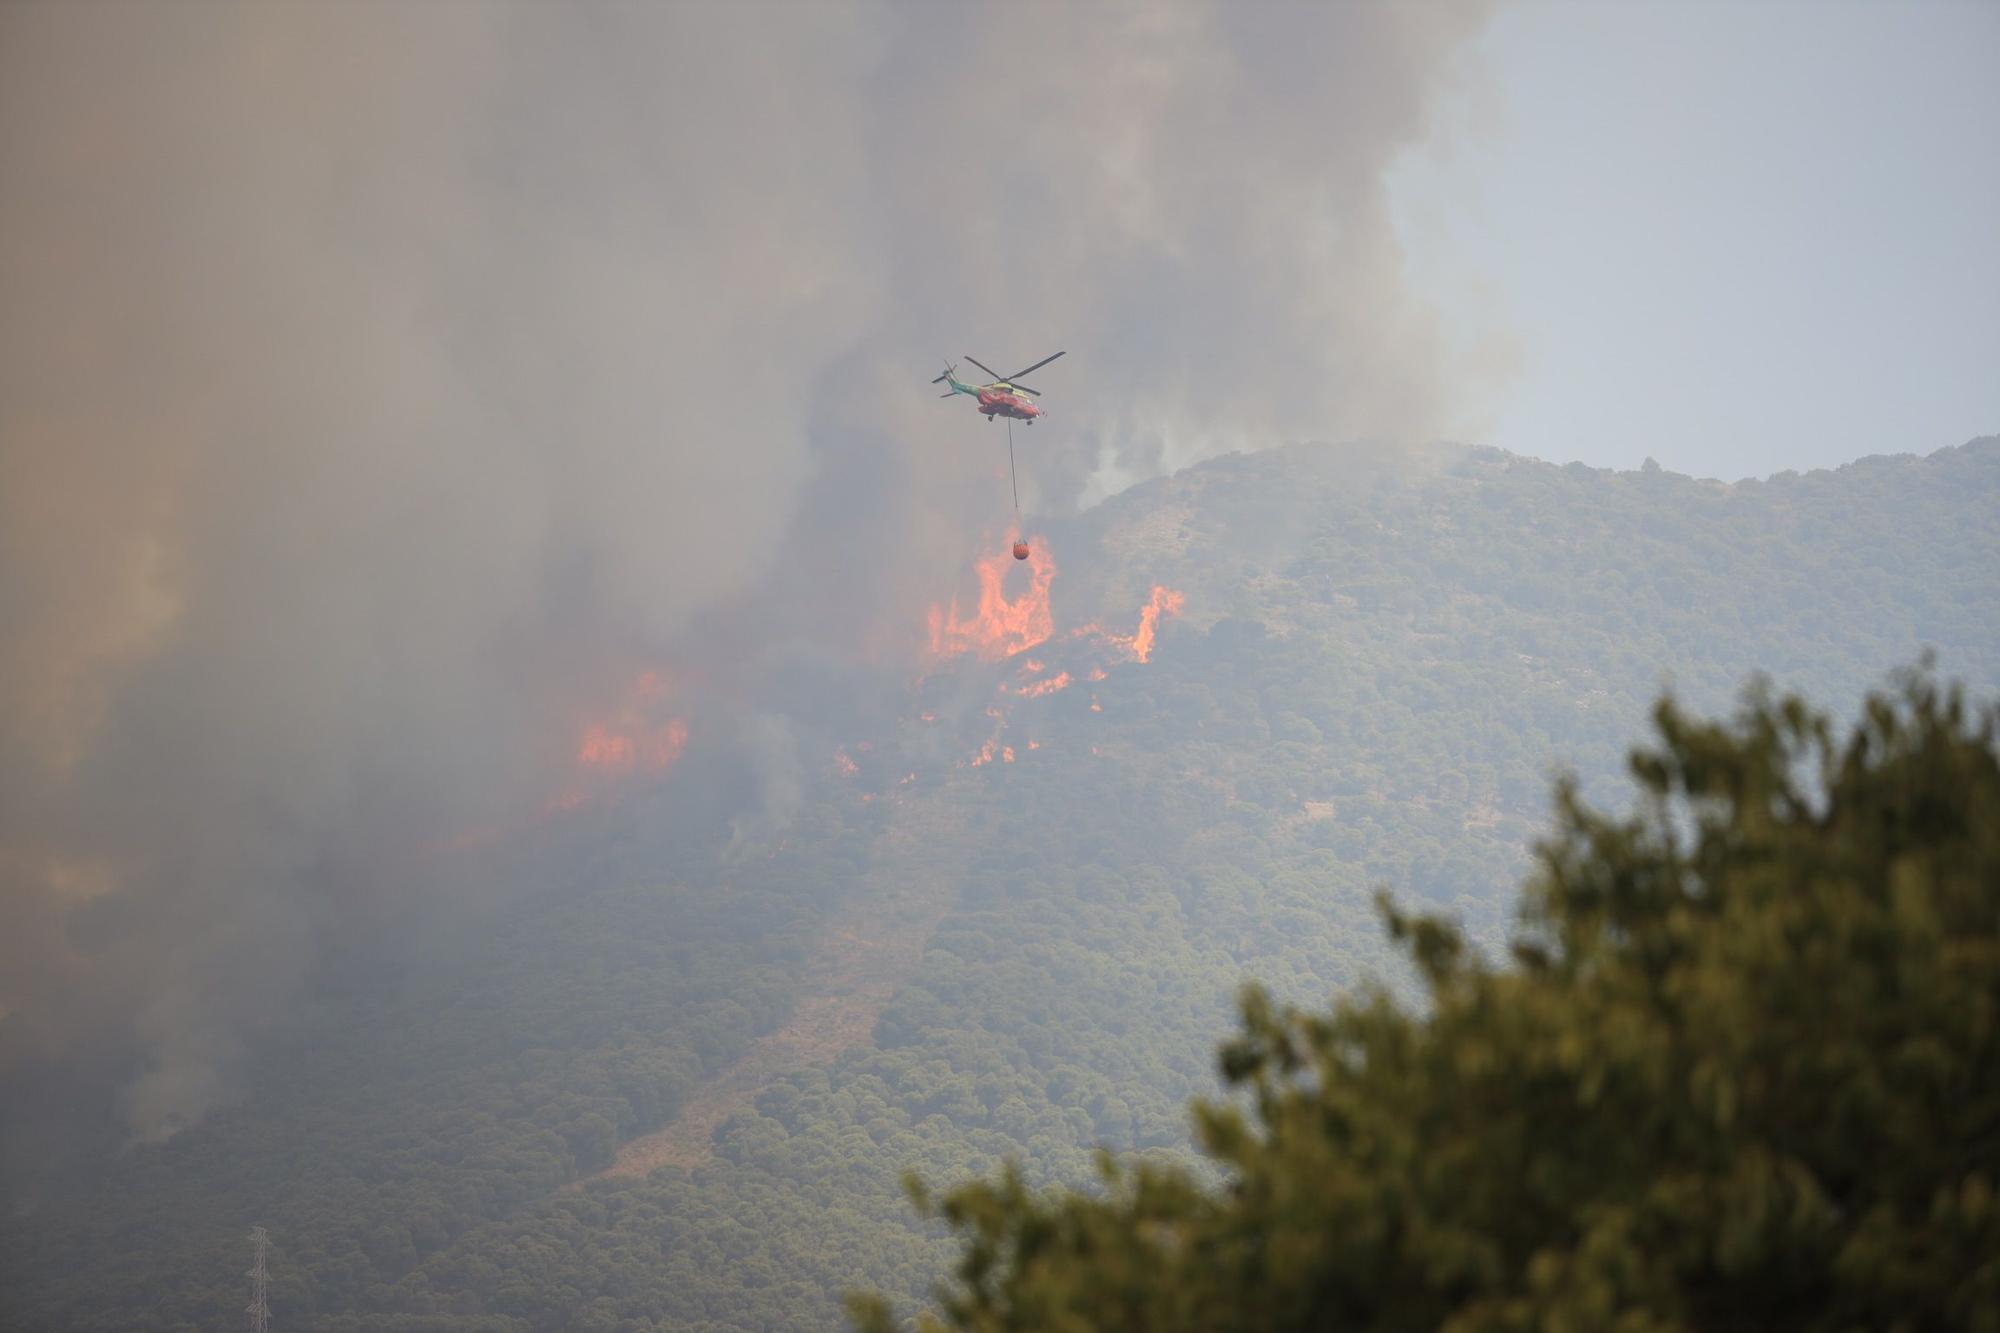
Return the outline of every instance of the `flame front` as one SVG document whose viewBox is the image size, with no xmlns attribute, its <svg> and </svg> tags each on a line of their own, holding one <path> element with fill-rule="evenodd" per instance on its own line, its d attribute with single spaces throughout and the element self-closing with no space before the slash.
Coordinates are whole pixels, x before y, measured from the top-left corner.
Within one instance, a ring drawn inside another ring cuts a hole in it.
<svg viewBox="0 0 2000 1333">
<path fill-rule="evenodd" d="M 1049 593 L 1057 567 L 1044 542 L 1030 545 L 1029 587 L 1012 599 L 1005 594 L 1004 581 L 1013 562 L 1005 552 L 981 559 L 973 565 L 980 591 L 976 613 L 965 615 L 957 599 L 929 611 L 931 656 L 946 659 L 968 654 L 988 663 L 1019 657 L 1011 678 L 999 681 L 997 691 L 1003 697 L 1034 700 L 1064 690 L 1081 677 L 1095 684 L 1109 679 L 1104 663 L 1112 659 L 1148 664 L 1157 643 L 1162 617 L 1181 613 L 1186 599 L 1183 593 L 1155 583 L 1132 635 L 1112 634 L 1096 621 L 1063 631 L 1061 644 L 1073 643 L 1084 661 L 1065 667 L 1055 659 L 1072 651 L 1064 646 L 1030 658 L 1022 655 L 1057 638 Z M 1010 720 L 1007 712 L 988 707 L 993 729 L 976 752 L 959 763 L 974 768 L 1015 761 L 1016 750 L 1003 742 Z M 1103 705 L 1094 694 L 1087 705 L 1090 713 L 1103 713 Z M 1040 749 L 1039 741 L 1027 741 L 1026 750 Z M 921 720 L 932 723 L 936 715 L 926 712 Z"/>
<path fill-rule="evenodd" d="M 1155 642 L 1158 623 L 1162 615 L 1178 614 L 1186 604 L 1183 593 L 1155 584 L 1152 589 L 1148 604 L 1142 609 L 1139 627 L 1132 637 L 1110 635 L 1106 637 L 1122 645 L 1136 662 L 1148 663 Z"/>
<path fill-rule="evenodd" d="M 657 727 L 647 727 L 631 732 L 620 732 L 603 723 L 592 724 L 586 731 L 579 747 L 576 761 L 579 768 L 613 777 L 624 777 L 640 771 L 661 772 L 672 765 L 686 744 L 688 732 L 685 722 L 677 718 Z"/>
<path fill-rule="evenodd" d="M 1038 646 L 1052 637 L 1054 630 L 1049 591 L 1057 569 L 1045 542 L 1033 542 L 1028 561 L 1030 587 L 1014 599 L 1005 596 L 1004 579 L 1015 562 L 1005 550 L 980 560 L 974 566 L 980 589 L 976 613 L 963 617 L 955 595 L 947 607 L 933 606 L 929 613 L 930 647 L 933 657 L 951 657 L 973 652 L 982 661 L 997 661 Z"/>
<path fill-rule="evenodd" d="M 689 729 L 683 718 L 664 714 L 670 683 L 661 673 L 649 671 L 639 676 L 628 691 L 624 704 L 615 715 L 585 724 L 573 759 L 576 771 L 571 782 L 544 804 L 549 812 L 576 810 L 608 785 L 642 773 L 659 774 L 671 767 L 679 758 L 689 739 Z"/>
<path fill-rule="evenodd" d="M 1054 677 L 1027 683 L 1013 687 L 1002 687 L 1011 693 L 1024 698 L 1040 697 L 1065 689 L 1071 682 L 1071 675 L 1065 671 Z"/>
</svg>

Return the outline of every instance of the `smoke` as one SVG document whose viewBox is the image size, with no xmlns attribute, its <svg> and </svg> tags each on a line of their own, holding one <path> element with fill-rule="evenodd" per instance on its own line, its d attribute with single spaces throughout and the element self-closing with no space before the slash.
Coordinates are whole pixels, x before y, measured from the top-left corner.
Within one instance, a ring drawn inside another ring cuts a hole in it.
<svg viewBox="0 0 2000 1333">
<path fill-rule="evenodd" d="M 804 781 L 803 766 L 791 725 L 784 716 L 760 713 L 745 720 L 740 731 L 740 750 L 750 767 L 757 794 L 755 802 L 730 820 L 732 850 L 785 829 L 802 803 Z"/>
<path fill-rule="evenodd" d="M 1384 198 L 1383 172 L 1414 141 L 1484 5 L 751 6 L 219 5 L 167 6 L 13 5 L 0 8 L 0 1026 L 0 1078 L 56 1067 L 116 1068 L 130 1127 L 158 1136 L 212 1108 L 248 1043 L 334 945 L 363 941 L 414 895 L 445 891 L 417 848 L 548 800 L 587 725 L 643 668 L 690 666 L 684 713 L 698 743 L 734 735 L 761 789 L 735 826 L 746 837 L 797 806 L 801 741 L 857 663 L 915 660 L 942 570 L 964 569 L 1009 519 L 997 427 L 924 391 L 941 358 L 971 352 L 1003 372 L 1064 347 L 1071 355 L 1038 375 L 1051 418 L 1022 435 L 1023 502 L 1059 512 L 1114 484 L 1221 449 L 1302 437 L 1421 438 L 1457 412 L 1437 320 L 1409 295 Z M 801 660 L 821 661 L 833 686 L 799 686 Z"/>
</svg>

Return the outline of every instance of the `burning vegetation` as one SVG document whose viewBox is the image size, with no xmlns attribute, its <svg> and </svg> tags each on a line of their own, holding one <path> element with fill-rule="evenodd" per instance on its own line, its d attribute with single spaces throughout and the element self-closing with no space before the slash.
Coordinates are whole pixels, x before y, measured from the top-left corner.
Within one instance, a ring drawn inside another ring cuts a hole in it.
<svg viewBox="0 0 2000 1333">
<path fill-rule="evenodd" d="M 1006 581 L 1011 563 L 1005 553 L 983 558 L 973 564 L 979 590 L 975 611 L 967 615 L 957 598 L 929 609 L 930 651 L 933 659 L 946 660 L 967 656 L 986 663 L 1019 659 L 1010 677 L 998 682 L 996 692 L 1011 700 L 1038 699 L 1057 694 L 1081 678 L 1096 684 L 1108 680 L 1107 662 L 1150 663 L 1163 618 L 1182 612 L 1186 599 L 1180 591 L 1154 584 L 1132 634 L 1113 633 L 1094 621 L 1058 634 L 1050 596 L 1057 566 L 1046 542 L 1035 542 L 1030 549 L 1027 585 L 1009 596 Z M 993 726 L 977 750 L 960 764 L 980 768 L 995 761 L 1012 762 L 1016 754 L 1003 740 L 1009 723 L 1008 705 L 986 709 Z M 1088 711 L 1102 712 L 1102 706 L 1093 696 Z M 924 722 L 935 722 L 935 712 L 921 714 Z"/>
<path fill-rule="evenodd" d="M 546 803 L 547 810 L 575 810 L 607 788 L 639 775 L 661 775 L 679 759 L 690 735 L 686 721 L 670 711 L 671 682 L 659 671 L 647 671 L 636 679 L 616 711 L 608 716 L 585 724 L 576 748 L 572 776 L 563 789 Z"/>
<path fill-rule="evenodd" d="M 1031 546 L 1026 563 L 1031 584 L 1017 597 L 1009 598 L 1002 587 L 1013 562 L 1005 551 L 979 560 L 974 567 L 979 586 L 976 610 L 970 615 L 963 615 L 956 595 L 946 606 L 934 606 L 929 613 L 930 651 L 934 658 L 949 658 L 969 653 L 984 661 L 999 661 L 1049 641 L 1055 630 L 1049 595 L 1057 567 L 1045 541 Z"/>
<path fill-rule="evenodd" d="M 976 749 L 957 762 L 961 768 L 1010 763 L 1045 746 L 1048 739 L 1009 739 L 1016 702 L 1051 698 L 1083 679 L 1099 687 L 1110 678 L 1107 665 L 1150 662 L 1163 618 L 1183 610 L 1183 594 L 1155 584 L 1131 635 L 1110 632 L 1094 621 L 1059 633 L 1050 596 L 1058 566 L 1046 543 L 1036 541 L 1020 574 L 1008 549 L 973 563 L 978 595 L 969 612 L 957 597 L 928 609 L 929 655 L 935 667 L 966 657 L 981 663 L 1008 664 L 986 709 Z M 677 698 L 673 681 L 662 671 L 637 674 L 611 708 L 580 721 L 567 774 L 539 809 L 542 817 L 563 814 L 612 797 L 638 781 L 666 774 L 680 759 L 691 737 L 683 700 Z M 832 753 L 831 772 L 857 784 L 865 801 L 882 794 L 868 769 L 873 740 L 851 739 Z M 498 825 L 437 844 L 453 848 L 492 842 L 507 831 Z M 895 786 L 915 784 L 920 776 L 890 757 L 885 760 Z M 926 728 L 947 720 L 932 706 L 916 715 Z M 1103 706 L 1093 693 L 1087 711 L 1099 714 Z"/>
<path fill-rule="evenodd" d="M 1055 619 L 1049 594 L 1058 568 L 1045 540 L 1030 547 L 1028 587 L 1010 598 L 1004 586 L 1011 563 L 1004 553 L 985 557 L 973 564 L 979 589 L 975 611 L 966 615 L 956 594 L 948 603 L 934 605 L 928 613 L 930 654 L 942 660 L 969 654 L 982 661 L 998 662 L 1039 647 L 1055 639 Z M 1184 594 L 1155 583 L 1132 635 L 1113 634 L 1094 621 L 1069 630 L 1065 637 L 1072 640 L 1094 640 L 1111 647 L 1129 661 L 1149 662 L 1162 617 L 1177 614 L 1185 607 Z M 1032 657 L 1022 664 L 1021 674 L 1039 675 L 1047 664 Z M 1103 680 L 1103 667 L 1095 667 L 1090 679 Z"/>
</svg>

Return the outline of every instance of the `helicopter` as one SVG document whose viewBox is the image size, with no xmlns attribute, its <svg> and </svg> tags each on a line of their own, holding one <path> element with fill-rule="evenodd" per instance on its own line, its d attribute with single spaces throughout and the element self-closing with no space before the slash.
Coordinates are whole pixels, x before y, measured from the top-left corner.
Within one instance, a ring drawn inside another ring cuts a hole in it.
<svg viewBox="0 0 2000 1333">
<path fill-rule="evenodd" d="M 987 384 L 977 386 L 958 381 L 955 376 L 956 364 L 947 362 L 945 372 L 930 383 L 949 383 L 950 390 L 940 397 L 947 398 L 962 394 L 976 397 L 978 409 L 991 422 L 998 415 L 1030 424 L 1045 411 L 1030 398 L 1040 392 L 1016 381 L 1066 354 L 1060 351 L 1010 376 L 1001 376 L 968 354 L 964 359 L 994 378 Z"/>
<path fill-rule="evenodd" d="M 1020 506 L 1011 427 L 1015 419 L 1031 424 L 1045 411 L 1031 399 L 1038 391 L 1017 381 L 1064 355 L 1061 350 L 1010 376 L 1001 376 L 968 354 L 965 359 L 993 378 L 992 382 L 977 386 L 959 381 L 955 376 L 956 364 L 947 361 L 945 372 L 930 383 L 949 383 L 950 389 L 940 397 L 949 398 L 962 394 L 975 397 L 980 412 L 991 422 L 998 416 L 1008 417 L 1009 476 L 1012 484 L 1017 530 L 1020 522 Z M 1017 537 L 1012 546 L 1012 555 L 1016 561 L 1026 561 L 1031 553 L 1027 542 Z"/>
</svg>

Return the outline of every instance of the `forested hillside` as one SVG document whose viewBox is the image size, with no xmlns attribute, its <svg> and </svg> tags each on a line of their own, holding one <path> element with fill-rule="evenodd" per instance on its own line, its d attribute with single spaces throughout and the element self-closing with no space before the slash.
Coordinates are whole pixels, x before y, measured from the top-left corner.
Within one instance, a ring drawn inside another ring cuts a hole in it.
<svg viewBox="0 0 2000 1333">
<path fill-rule="evenodd" d="M 952 1251 L 907 1208 L 901 1171 L 949 1182 L 1017 1158 L 1031 1181 L 1086 1180 L 1093 1147 L 1183 1156 L 1188 1097 L 1214 1088 L 1212 1054 L 1246 978 L 1290 1001 L 1316 1002 L 1368 975 L 1399 976 L 1370 900 L 1373 888 L 1458 917 L 1478 942 L 1497 944 L 1560 766 L 1602 795 L 1663 684 L 1711 712 L 1760 671 L 1836 710 L 1930 647 L 1942 672 L 1987 693 L 2000 686 L 2000 439 L 1730 486 L 1660 472 L 1613 473 L 1456 448 L 1415 457 L 1306 446 L 1220 459 L 1141 486 L 1048 533 L 1050 628 L 1020 654 L 939 653 L 912 687 L 896 727 L 853 740 L 806 775 L 797 811 L 777 832 L 693 828 L 649 838 L 647 805 L 545 831 L 534 855 L 548 882 L 436 956 L 329 989 L 264 1045 L 243 1100 L 162 1144 L 136 1147 L 9 1201 L 0 1318 L 11 1329 L 225 1327 L 241 1316 L 249 1225 L 270 1229 L 274 1326 L 337 1329 L 773 1329 L 837 1325 L 842 1291 L 861 1286 L 920 1301 Z M 712 1132 L 676 1130 L 690 1105 Z"/>
<path fill-rule="evenodd" d="M 1227 1184 L 1214 1185 L 1170 1163 L 1111 1164 L 1094 1189 L 1029 1190 L 1014 1170 L 913 1200 L 949 1221 L 963 1244 L 952 1277 L 917 1329 L 1235 1329 L 1258 1333 L 1425 1329 L 1944 1328 L 1999 1331 L 2000 1022 L 2000 700 L 1967 698 L 1917 668 L 1869 698 L 1845 735 L 1803 698 L 1755 690 L 1727 724 L 1691 716 L 1667 702 L 1628 766 L 1641 790 L 1628 813 L 1601 813 L 1562 790 L 1502 966 L 1471 950 L 1450 920 L 1387 906 L 1384 922 L 1419 971 L 1425 995 L 1410 1007 L 1375 986 L 1324 1007 L 1277 1008 L 1251 987 L 1236 1036 L 1218 1050 L 1233 1095 L 1195 1106 L 1200 1141 Z M 880 1299 L 857 1296 L 851 1308 L 871 1333 L 900 1326 Z"/>
</svg>

